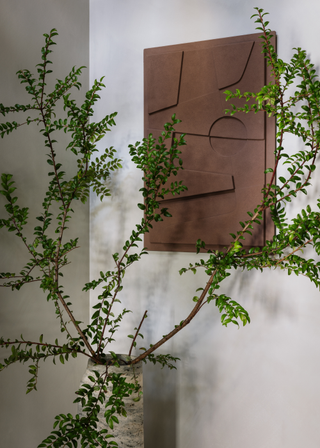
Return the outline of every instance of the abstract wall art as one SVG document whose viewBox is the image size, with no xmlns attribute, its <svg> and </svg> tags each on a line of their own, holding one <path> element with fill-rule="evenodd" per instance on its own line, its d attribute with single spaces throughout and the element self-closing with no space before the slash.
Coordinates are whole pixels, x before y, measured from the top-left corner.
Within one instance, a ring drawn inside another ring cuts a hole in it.
<svg viewBox="0 0 320 448">
<path fill-rule="evenodd" d="M 185 132 L 187 145 L 182 148 L 183 170 L 169 182 L 182 179 L 189 189 L 178 196 L 166 197 L 160 205 L 167 208 L 173 217 L 154 224 L 150 232 L 145 235 L 145 245 L 149 250 L 194 251 L 196 242 L 199 237 L 205 241 L 208 248 L 221 249 L 232 241 L 230 234 L 240 230 L 239 222 L 247 219 L 247 211 L 252 211 L 262 200 L 261 190 L 268 180 L 264 170 L 273 165 L 275 144 L 275 120 L 262 113 L 238 113 L 231 117 L 224 114 L 227 106 L 224 90 L 234 90 L 258 92 L 262 86 L 271 81 L 270 73 L 263 56 L 259 33 L 234 37 L 148 49 L 144 50 L 144 123 L 145 137 L 151 133 L 157 138 L 162 132 L 164 123 L 170 120 L 173 113 L 182 121 L 175 128 L 175 136 Z M 265 240 L 273 236 L 274 229 L 270 217 L 264 216 L 263 224 L 254 229 L 252 236 L 247 235 L 243 245 L 263 245 Z"/>
</svg>

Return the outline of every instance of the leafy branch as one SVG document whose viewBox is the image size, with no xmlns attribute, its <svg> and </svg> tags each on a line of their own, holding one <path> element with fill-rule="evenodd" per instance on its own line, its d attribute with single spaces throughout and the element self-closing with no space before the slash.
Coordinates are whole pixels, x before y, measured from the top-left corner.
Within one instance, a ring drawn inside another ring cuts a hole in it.
<svg viewBox="0 0 320 448">
<path fill-rule="evenodd" d="M 132 161 L 141 173 L 144 186 L 140 189 L 143 199 L 137 206 L 144 213 L 140 221 L 124 243 L 121 251 L 113 254 L 114 268 L 108 271 L 101 270 L 100 275 L 84 285 L 83 292 L 102 287 L 89 324 L 85 325 L 76 319 L 69 296 L 63 285 L 63 268 L 70 263 L 69 256 L 79 247 L 78 238 L 67 238 L 69 223 L 74 215 L 73 206 L 75 201 L 86 202 L 92 189 L 102 201 L 111 194 L 106 182 L 113 172 L 121 168 L 121 162 L 112 146 L 98 155 L 96 145 L 115 125 L 116 113 L 108 114 L 99 123 L 92 120 L 95 104 L 99 99 L 99 91 L 104 88 L 103 79 L 96 80 L 80 106 L 71 98 L 72 88 L 80 89 L 81 85 L 78 79 L 84 67 L 73 68 L 64 80 L 57 80 L 53 92 L 47 92 L 46 81 L 51 72 L 49 56 L 57 33 L 54 28 L 45 38 L 41 62 L 37 67 L 37 79 L 28 69 L 16 72 L 32 101 L 28 105 L 0 106 L 1 115 L 31 112 L 39 116 L 28 117 L 19 124 L 15 121 L 0 124 L 0 134 L 2 138 L 23 125 L 37 124 L 44 139 L 48 168 L 48 184 L 31 241 L 24 234 L 29 217 L 29 208 L 19 206 L 12 174 L 3 173 L 1 177 L 1 193 L 6 199 L 5 209 L 7 216 L 0 219 L 0 227 L 16 234 L 31 258 L 19 272 L 0 272 L 1 286 L 18 290 L 27 283 L 38 282 L 48 301 L 53 301 L 65 342 L 44 343 L 41 335 L 38 342 L 27 341 L 22 338 L 11 341 L 0 337 L 0 346 L 11 350 L 10 354 L 0 366 L 0 371 L 16 362 L 31 362 L 27 391 L 36 390 L 40 360 L 59 358 L 61 364 L 81 354 L 106 367 L 102 376 L 97 372 L 78 390 L 75 402 L 82 404 L 84 415 L 61 414 L 56 417 L 52 433 L 38 447 L 77 447 L 79 440 L 82 447 L 109 447 L 116 444 L 109 430 L 97 430 L 97 415 L 102 404 L 106 407 L 105 418 L 110 430 L 119 422 L 117 414 L 125 415 L 124 397 L 140 391 L 136 382 L 128 384 L 120 374 L 109 374 L 104 352 L 112 346 L 123 319 L 130 311 L 125 308 L 115 313 L 115 305 L 120 303 L 125 272 L 148 252 L 141 245 L 142 239 L 154 223 L 172 217 L 166 208 L 161 206 L 161 201 L 168 195 L 178 195 L 188 188 L 181 182 L 169 182 L 183 167 L 180 148 L 186 144 L 183 133 L 179 139 L 173 138 L 174 128 L 180 121 L 173 115 L 157 141 L 152 135 L 128 147 Z M 138 337 L 143 337 L 141 330 L 147 311 L 130 336 L 131 341 L 128 362 L 132 369 L 140 361 L 157 363 L 174 369 L 177 358 L 169 354 L 153 354 L 156 350 L 188 325 L 203 308 L 212 302 L 221 314 L 222 325 L 251 323 L 249 314 L 237 301 L 218 291 L 227 277 L 236 269 L 246 270 L 276 268 L 307 277 L 318 287 L 320 286 L 320 263 L 297 254 L 307 247 L 312 248 L 316 255 L 320 255 L 320 213 L 307 204 L 294 218 L 288 219 L 287 205 L 302 193 L 307 194 L 316 168 L 320 142 L 320 85 L 314 68 L 305 51 L 298 47 L 289 63 L 284 62 L 276 55 L 271 32 L 262 9 L 257 8 L 253 17 L 261 32 L 262 50 L 273 75 L 273 81 L 257 92 L 241 92 L 237 89 L 225 91 L 227 100 L 243 100 L 242 107 L 231 105 L 227 113 L 261 113 L 276 120 L 277 128 L 274 166 L 266 168 L 268 182 L 262 190 L 262 199 L 230 236 L 230 243 L 222 250 L 208 250 L 204 241 L 200 239 L 196 242 L 196 253 L 207 252 L 206 256 L 180 270 L 180 275 L 190 272 L 196 274 L 198 269 L 204 270 L 207 276 L 207 283 L 196 290 L 190 310 L 185 319 L 149 348 L 141 347 L 139 356 L 130 358 Z M 246 237 L 263 222 L 266 211 L 270 212 L 278 233 L 262 247 L 243 245 Z M 55 137 L 60 132 L 68 133 L 70 141 L 66 149 L 73 155 L 76 174 L 70 176 L 64 171 L 60 158 L 59 144 Z M 291 154 L 284 152 L 285 134 L 296 135 L 303 142 L 303 149 Z M 55 108 L 60 101 L 63 106 L 63 116 L 57 118 Z M 279 177 L 279 184 L 275 183 L 277 171 L 281 165 L 287 174 Z M 117 356 L 110 350 L 113 365 L 118 365 Z M 108 385 L 112 385 L 114 392 L 108 393 Z M 294 85 L 296 91 L 292 94 L 288 93 Z"/>
</svg>

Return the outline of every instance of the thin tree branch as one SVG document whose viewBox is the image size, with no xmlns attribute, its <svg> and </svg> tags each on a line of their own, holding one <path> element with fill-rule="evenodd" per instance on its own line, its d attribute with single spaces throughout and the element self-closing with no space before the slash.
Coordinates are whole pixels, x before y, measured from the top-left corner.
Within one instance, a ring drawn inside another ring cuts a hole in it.
<svg viewBox="0 0 320 448">
<path fill-rule="evenodd" d="M 146 310 L 140 322 L 138 329 L 137 329 L 131 345 L 129 352 L 129 356 L 131 356 L 132 350 L 137 337 L 143 323 L 145 318 L 147 317 L 147 310 Z"/>
</svg>

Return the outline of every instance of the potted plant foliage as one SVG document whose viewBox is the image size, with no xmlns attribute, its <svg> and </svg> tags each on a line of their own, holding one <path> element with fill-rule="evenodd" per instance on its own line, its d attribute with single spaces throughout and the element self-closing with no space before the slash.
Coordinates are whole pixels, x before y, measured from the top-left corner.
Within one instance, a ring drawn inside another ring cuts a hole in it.
<svg viewBox="0 0 320 448">
<path fill-rule="evenodd" d="M 318 287 L 320 263 L 304 257 L 301 250 L 307 246 L 313 248 L 316 254 L 320 254 L 320 214 L 306 203 L 299 214 L 287 220 L 286 204 L 307 193 L 316 165 L 320 142 L 319 118 L 320 114 L 320 85 L 313 66 L 304 51 L 297 48 L 289 64 L 278 58 L 271 42 L 271 35 L 263 10 L 256 7 L 257 12 L 253 15 L 262 33 L 262 49 L 275 79 L 259 92 L 226 91 L 226 100 L 243 99 L 243 107 L 232 107 L 227 113 L 265 113 L 276 118 L 277 125 L 275 165 L 265 171 L 270 174 L 270 181 L 263 189 L 263 199 L 254 210 L 248 210 L 248 219 L 240 224 L 230 237 L 230 244 L 223 251 L 207 250 L 200 234 L 195 246 L 200 260 L 180 270 L 180 274 L 190 271 L 204 270 L 208 277 L 207 283 L 194 295 L 190 313 L 167 334 L 148 348 L 140 347 L 140 354 L 133 358 L 132 351 L 136 346 L 146 314 L 142 316 L 139 326 L 132 332 L 128 354 L 120 356 L 112 351 L 112 345 L 128 310 L 124 309 L 114 314 L 114 305 L 120 302 L 124 275 L 131 265 L 138 262 L 147 252 L 142 246 L 142 237 L 151 227 L 153 222 L 170 218 L 170 213 L 158 203 L 167 195 L 176 195 L 188 188 L 180 182 L 174 182 L 167 188 L 167 179 L 182 169 L 181 146 L 185 145 L 184 134 L 168 149 L 166 144 L 179 120 L 173 114 L 171 122 L 165 124 L 161 137 L 156 141 L 152 135 L 129 147 L 132 160 L 141 172 L 144 185 L 141 189 L 143 200 L 137 205 L 143 212 L 140 221 L 124 243 L 122 252 L 113 254 L 114 269 L 109 271 L 101 270 L 99 277 L 83 285 L 85 292 L 103 286 L 88 326 L 78 321 L 69 296 L 65 290 L 63 274 L 71 253 L 78 248 L 78 237 L 68 234 L 68 222 L 74 217 L 73 204 L 77 201 L 86 202 L 91 188 L 103 201 L 111 194 L 105 183 L 112 171 L 121 170 L 121 161 L 112 147 L 97 155 L 96 144 L 115 123 L 116 113 L 112 113 L 99 122 L 92 121 L 93 109 L 103 85 L 103 79 L 94 82 L 80 108 L 72 98 L 70 88 L 81 88 L 78 79 L 83 68 L 73 68 L 64 81 L 58 80 L 52 93 L 46 92 L 46 81 L 51 72 L 49 59 L 57 32 L 54 28 L 45 38 L 41 62 L 37 66 L 38 78 L 26 70 L 19 71 L 18 76 L 32 100 L 28 105 L 0 106 L 1 115 L 6 116 L 14 112 L 32 114 L 22 123 L 7 121 L 0 124 L 1 138 L 14 131 L 22 124 L 37 125 L 43 138 L 48 167 L 48 183 L 31 241 L 25 237 L 24 228 L 28 220 L 28 209 L 20 205 L 16 193 L 15 180 L 11 174 L 3 173 L 1 177 L 1 193 L 5 198 L 6 217 L 0 219 L 0 227 L 15 233 L 30 258 L 27 264 L 16 272 L 0 273 L 1 287 L 18 290 L 36 281 L 48 300 L 54 303 L 56 313 L 59 318 L 63 340 L 46 341 L 41 334 L 38 341 L 25 340 L 23 335 L 14 340 L 1 337 L 0 346 L 10 350 L 1 370 L 17 362 L 27 363 L 31 377 L 27 385 L 27 393 L 36 389 L 39 363 L 49 358 L 63 363 L 79 356 L 86 356 L 92 369 L 76 393 L 81 410 L 77 415 L 61 414 L 55 418 L 54 430 L 38 447 L 77 447 L 79 442 L 82 447 L 107 447 L 127 443 L 113 436 L 113 429 L 128 412 L 128 403 L 140 402 L 141 390 L 138 375 L 139 363 L 148 361 L 172 368 L 177 358 L 170 355 L 156 354 L 156 350 L 184 328 L 206 306 L 214 304 L 221 314 L 222 325 L 226 326 L 230 323 L 246 325 L 250 320 L 247 311 L 236 301 L 218 292 L 220 284 L 237 269 L 246 270 L 272 268 L 280 268 L 288 272 L 306 276 Z M 243 248 L 243 242 L 254 226 L 259 226 L 264 212 L 269 209 L 277 231 L 276 235 L 262 247 Z M 74 154 L 75 174 L 69 177 L 63 169 L 63 156 L 58 156 L 56 136 L 58 132 L 70 133 L 70 142 L 66 149 Z M 304 148 L 293 154 L 287 153 L 284 147 L 284 137 L 287 133 L 297 135 L 304 144 Z M 281 164 L 287 168 L 286 176 L 279 176 L 279 184 L 275 182 L 277 167 Z M 63 103 L 64 115 L 57 119 L 56 105 Z M 105 426 L 99 426 L 99 411 L 105 421 Z M 130 376 L 125 378 L 120 370 L 123 365 Z"/>
</svg>

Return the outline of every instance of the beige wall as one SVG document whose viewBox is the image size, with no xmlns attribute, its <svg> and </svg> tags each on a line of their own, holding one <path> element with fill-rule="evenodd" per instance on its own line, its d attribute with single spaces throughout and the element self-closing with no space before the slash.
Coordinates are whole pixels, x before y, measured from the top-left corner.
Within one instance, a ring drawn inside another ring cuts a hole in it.
<svg viewBox="0 0 320 448">
<path fill-rule="evenodd" d="M 59 34 L 52 58 L 54 70 L 53 78 L 63 78 L 73 66 L 89 66 L 89 0 L 0 0 L 0 102 L 7 105 L 29 101 L 15 74 L 19 69 L 28 68 L 35 74 L 35 64 L 40 62 L 40 50 L 44 43 L 43 33 L 47 33 L 53 28 L 57 28 Z M 74 391 L 82 375 L 86 360 L 78 359 L 70 362 L 68 366 L 54 365 L 49 359 L 40 367 L 38 391 L 25 395 L 26 386 L 29 376 L 27 365 L 15 365 L 0 373 L 0 446 L 4 448 L 34 448 L 51 432 L 54 416 L 62 412 L 74 412 Z M 36 224 L 33 219 L 41 213 L 40 207 L 44 194 L 43 187 L 47 179 L 46 149 L 36 127 L 31 126 L 22 128 L 0 141 L 0 172 L 12 173 L 16 179 L 20 205 L 30 207 L 29 233 Z M 46 295 L 34 284 L 24 286 L 19 293 L 0 288 L 0 334 L 7 338 L 19 338 L 21 332 L 26 339 L 35 340 L 43 333 L 45 341 L 52 342 L 59 334 L 59 322 L 55 317 L 53 304 L 46 301 Z M 78 218 L 71 228 L 80 239 L 81 248 L 72 259 L 72 263 L 67 269 L 71 279 L 67 283 L 66 291 L 73 297 L 79 320 L 88 320 L 88 299 L 81 291 L 81 284 L 89 278 L 88 245 L 89 223 L 87 206 L 77 206 Z M 0 233 L 1 254 L 0 259 L 0 272 L 22 268 L 27 256 L 18 238 L 2 229 Z M 85 70 L 81 80 L 86 91 L 89 85 L 89 71 Z M 0 197 L 0 217 L 5 218 L 4 198 Z M 66 139 L 63 134 L 58 140 L 64 155 Z M 70 172 L 70 159 L 67 155 L 66 170 Z M 84 96 L 76 90 L 75 96 L 79 101 Z M 0 363 L 5 356 L 5 350 L 0 351 Z M 12 116 L 7 120 L 19 119 Z"/>
<path fill-rule="evenodd" d="M 161 348 L 162 353 L 172 352 L 181 358 L 177 372 L 161 371 L 149 365 L 145 370 L 146 448 L 318 448 L 320 444 L 319 422 L 320 418 L 320 390 L 318 376 L 320 365 L 319 324 L 320 302 L 319 291 L 305 278 L 289 277 L 283 272 L 248 273 L 237 272 L 233 279 L 224 282 L 221 290 L 248 308 L 253 323 L 242 329 L 221 327 L 219 314 L 213 303 L 173 340 Z M 147 48 L 251 33 L 255 32 L 255 24 L 250 18 L 254 6 L 261 6 L 270 12 L 270 26 L 277 31 L 279 56 L 288 61 L 293 46 L 305 47 L 318 68 L 320 63 L 318 22 L 320 3 L 296 0 L 270 0 L 258 3 L 254 0 L 93 0 L 90 5 L 91 80 L 104 74 L 107 87 L 98 110 L 98 116 L 118 110 L 117 127 L 100 146 L 115 145 L 125 160 L 123 172 L 113 179 L 114 199 L 103 204 L 93 200 L 91 204 L 91 273 L 96 276 L 104 259 L 107 267 L 111 268 L 110 251 L 119 251 L 141 214 L 135 204 L 142 201 L 137 190 L 142 187 L 141 178 L 129 159 L 127 145 L 141 139 L 143 134 L 143 49 Z M 127 328 L 112 349 L 121 352 L 128 349 L 127 336 L 138 323 L 145 309 L 149 311 L 143 330 L 145 337 L 144 346 L 155 342 L 186 317 L 196 290 L 206 280 L 190 273 L 180 277 L 177 270 L 195 260 L 197 256 L 184 253 L 152 252 L 128 273 L 121 297 L 125 306 L 136 312 L 126 317 Z M 288 141 L 297 148 L 296 141 Z"/>
</svg>

